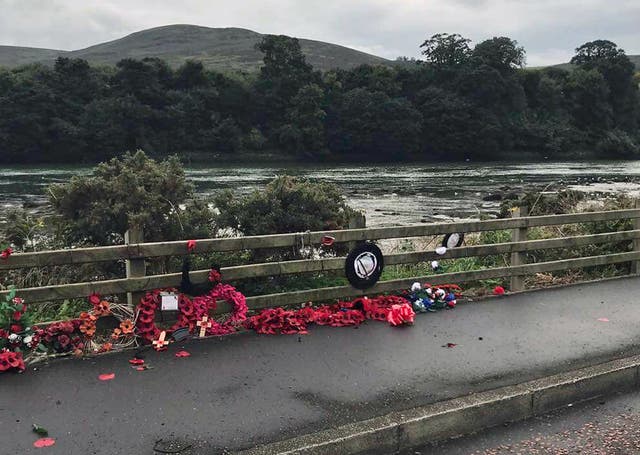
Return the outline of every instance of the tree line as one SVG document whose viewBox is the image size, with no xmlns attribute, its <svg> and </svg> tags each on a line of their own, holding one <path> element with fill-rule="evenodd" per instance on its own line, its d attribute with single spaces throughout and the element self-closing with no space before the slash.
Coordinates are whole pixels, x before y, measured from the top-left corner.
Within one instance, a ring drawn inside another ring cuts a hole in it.
<svg viewBox="0 0 640 455">
<path fill-rule="evenodd" d="M 525 51 L 516 41 L 500 36 L 472 46 L 469 40 L 457 34 L 436 34 L 421 44 L 423 60 L 400 59 L 392 66 L 361 66 L 351 70 L 338 69 L 321 73 L 307 63 L 296 38 L 268 35 L 257 45 L 264 55 L 264 64 L 258 74 L 227 74 L 206 70 L 200 62 L 190 60 L 175 70 L 161 59 L 122 60 L 114 67 L 97 67 L 79 59 L 58 58 L 52 67 L 36 64 L 0 70 L 0 161 L 8 163 L 55 163 L 100 162 L 140 148 L 158 159 L 174 154 L 203 160 L 272 157 L 311 160 L 366 160 L 377 161 L 622 158 L 640 158 L 640 116 L 639 77 L 625 52 L 611 41 L 597 40 L 580 46 L 572 60 L 573 68 L 524 69 Z"/>
</svg>

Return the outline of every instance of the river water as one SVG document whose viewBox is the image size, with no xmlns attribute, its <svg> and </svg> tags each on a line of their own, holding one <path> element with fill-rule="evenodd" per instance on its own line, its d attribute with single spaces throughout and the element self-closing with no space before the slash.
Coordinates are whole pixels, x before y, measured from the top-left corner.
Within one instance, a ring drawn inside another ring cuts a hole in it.
<svg viewBox="0 0 640 455">
<path fill-rule="evenodd" d="M 368 226 L 418 223 L 428 221 L 475 217 L 481 213 L 491 215 L 497 213 L 500 202 L 483 200 L 488 196 L 503 195 L 537 189 L 570 188 L 588 192 L 624 192 L 640 196 L 640 161 L 616 162 L 544 163 L 465 163 L 402 165 L 266 165 L 258 166 L 234 165 L 215 167 L 198 166 L 187 168 L 187 175 L 195 184 L 199 194 L 206 197 L 225 189 L 232 189 L 244 193 L 263 188 L 274 176 L 287 174 L 336 184 L 342 188 L 350 205 L 365 212 Z M 50 183 L 63 182 L 72 176 L 91 172 L 89 167 L 62 167 L 11 166 L 4 167 L 0 180 L 0 208 L 25 204 L 35 210 L 46 202 L 46 188 Z"/>
</svg>

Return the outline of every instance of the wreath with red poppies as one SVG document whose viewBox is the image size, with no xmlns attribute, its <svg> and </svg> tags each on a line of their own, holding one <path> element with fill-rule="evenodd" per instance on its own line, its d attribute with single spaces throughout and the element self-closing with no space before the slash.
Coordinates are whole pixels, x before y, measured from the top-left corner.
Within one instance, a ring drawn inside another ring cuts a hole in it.
<svg viewBox="0 0 640 455">
<path fill-rule="evenodd" d="M 201 296 L 197 296 L 192 299 L 174 289 L 156 290 L 147 293 L 142 299 L 137 308 L 137 318 L 136 327 L 138 335 L 149 343 L 158 339 L 163 331 L 169 334 L 181 328 L 187 328 L 191 334 L 198 332 L 197 323 L 216 309 L 218 301 L 226 301 L 231 307 L 233 312 L 223 321 L 210 320 L 205 332 L 209 336 L 219 336 L 231 334 L 237 330 L 247 318 L 248 309 L 245 296 L 231 285 L 220 283 L 220 273 L 216 270 L 212 270 L 209 275 L 209 281 L 216 284 L 211 291 Z M 161 303 L 161 294 L 167 292 L 178 293 L 178 315 L 176 322 L 168 328 L 163 330 L 158 327 L 155 322 L 156 314 Z"/>
<path fill-rule="evenodd" d="M 177 289 L 166 289 L 147 292 L 140 302 L 136 310 L 137 315 L 136 330 L 138 336 L 149 342 L 158 339 L 162 330 L 155 323 L 156 314 L 161 302 L 161 295 L 164 293 L 177 293 Z M 175 323 L 165 331 L 169 333 L 183 327 L 189 327 L 189 332 L 195 327 L 193 303 L 184 294 L 178 294 L 178 317 Z"/>
</svg>

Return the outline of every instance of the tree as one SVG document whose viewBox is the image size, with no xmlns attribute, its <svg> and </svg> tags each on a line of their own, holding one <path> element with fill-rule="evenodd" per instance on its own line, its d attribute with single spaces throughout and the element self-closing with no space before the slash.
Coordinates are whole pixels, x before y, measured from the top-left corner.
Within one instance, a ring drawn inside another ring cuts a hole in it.
<svg viewBox="0 0 640 455">
<path fill-rule="evenodd" d="M 571 64 L 583 67 L 586 69 L 592 69 L 597 68 L 604 64 L 619 61 L 625 64 L 629 60 L 623 49 L 619 48 L 615 43 L 607 40 L 597 40 L 585 43 L 576 49 L 576 54 L 571 60 Z"/>
<path fill-rule="evenodd" d="M 286 111 L 294 97 L 302 87 L 313 82 L 319 82 L 319 76 L 314 74 L 312 66 L 308 64 L 297 39 L 284 36 L 267 35 L 256 45 L 257 49 L 264 53 L 263 63 L 258 80 L 256 82 L 256 90 L 261 97 L 262 104 L 261 108 L 262 114 L 260 122 L 272 130 L 276 129 L 284 122 Z"/>
<path fill-rule="evenodd" d="M 458 34 L 439 33 L 432 36 L 419 46 L 423 48 L 422 55 L 426 56 L 426 61 L 438 67 L 456 66 L 465 63 L 471 55 L 471 51 L 469 46 L 470 40 L 465 38 Z"/>
<path fill-rule="evenodd" d="M 405 98 L 392 98 L 382 92 L 371 92 L 365 89 L 359 88 L 345 93 L 340 104 L 333 113 L 330 130 L 330 146 L 331 150 L 346 157 L 350 155 L 358 155 L 365 156 L 369 159 L 378 159 L 390 161 L 405 159 L 419 152 L 420 148 L 420 133 L 421 115 Z"/>
<path fill-rule="evenodd" d="M 176 72 L 173 86 L 179 90 L 189 90 L 209 87 L 211 83 L 210 79 L 208 78 L 202 62 L 190 60 L 187 60 Z"/>
<path fill-rule="evenodd" d="M 507 37 L 496 37 L 484 41 L 476 45 L 472 53 L 473 60 L 480 64 L 485 64 L 497 69 L 502 72 L 510 71 L 524 66 L 526 54 L 524 48 L 518 45 L 517 41 L 511 39 Z"/>
<path fill-rule="evenodd" d="M 298 155 L 313 155 L 326 151 L 326 138 L 325 123 L 326 113 L 324 109 L 324 102 L 325 94 L 322 88 L 316 84 L 310 84 L 301 88 L 297 95 L 293 99 L 287 113 L 287 123 L 279 129 L 279 142 L 285 150 Z"/>
<path fill-rule="evenodd" d="M 609 102 L 609 88 L 602 74 L 594 69 L 590 70 L 578 69 L 571 73 L 564 87 L 564 92 L 567 98 L 568 106 L 576 124 L 580 128 L 587 130 L 598 131 L 605 130 L 611 127 L 613 122 L 613 114 L 611 105 Z"/>
<path fill-rule="evenodd" d="M 502 149 L 505 134 L 499 121 L 495 115 L 489 111 L 479 108 L 470 100 L 465 97 L 446 90 L 434 87 L 430 87 L 419 92 L 416 101 L 417 107 L 422 115 L 422 139 L 429 158 L 436 158 L 450 160 L 479 159 L 494 158 Z"/>
<path fill-rule="evenodd" d="M 171 157 L 160 163 L 148 158 L 143 151 L 132 154 L 127 153 L 120 159 L 113 159 L 96 167 L 90 175 L 73 177 L 68 183 L 49 186 L 50 201 L 58 217 L 58 222 L 69 241 L 102 245 L 122 243 L 124 231 L 132 227 L 143 228 L 146 241 L 172 240 L 182 237 L 192 238 L 209 234 L 211 226 L 181 223 L 183 218 L 198 219 L 211 219 L 212 215 L 206 205 L 193 202 L 193 185 L 186 180 L 184 171 L 177 157 Z M 198 211 L 203 216 L 195 216 Z"/>
<path fill-rule="evenodd" d="M 612 42 L 607 40 L 597 40 L 584 44 L 576 49 L 576 54 L 570 62 L 585 70 L 595 70 L 601 73 L 606 81 L 609 88 L 609 102 L 612 108 L 615 124 L 629 131 L 633 131 L 637 128 L 640 115 L 640 111 L 638 107 L 638 86 L 634 81 L 634 65 L 622 49 Z"/>
</svg>

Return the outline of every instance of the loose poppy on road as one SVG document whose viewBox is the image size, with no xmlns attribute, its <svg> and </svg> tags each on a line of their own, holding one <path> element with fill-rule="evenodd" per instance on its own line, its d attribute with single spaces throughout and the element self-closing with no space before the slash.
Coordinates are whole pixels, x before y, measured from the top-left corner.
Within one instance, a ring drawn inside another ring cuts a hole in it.
<svg viewBox="0 0 640 455">
<path fill-rule="evenodd" d="M 40 438 L 33 443 L 33 446 L 37 448 L 41 448 L 53 446 L 55 443 L 55 439 L 51 438 Z"/>
<path fill-rule="evenodd" d="M 108 374 L 100 374 L 98 377 L 99 380 L 103 381 L 107 381 L 111 380 L 115 378 L 115 373 L 110 373 Z"/>
<path fill-rule="evenodd" d="M 181 358 L 186 357 L 190 357 L 191 355 L 189 352 L 182 350 L 175 353 L 175 356 Z"/>
</svg>

